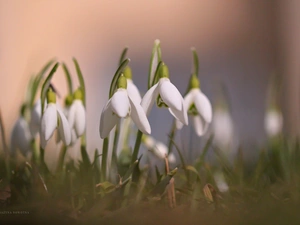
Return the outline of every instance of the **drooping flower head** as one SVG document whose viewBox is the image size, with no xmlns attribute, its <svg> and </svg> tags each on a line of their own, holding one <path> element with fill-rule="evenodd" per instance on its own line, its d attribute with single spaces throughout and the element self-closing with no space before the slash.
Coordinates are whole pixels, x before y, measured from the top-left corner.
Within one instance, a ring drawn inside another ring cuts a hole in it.
<svg viewBox="0 0 300 225">
<path fill-rule="evenodd" d="M 42 117 L 40 131 L 41 144 L 42 148 L 45 148 L 48 140 L 51 138 L 56 128 L 58 128 L 58 130 L 60 137 L 64 143 L 65 145 L 69 145 L 71 142 L 71 130 L 68 122 L 64 114 L 58 106 L 57 108 L 56 101 L 56 95 L 52 90 L 50 87 L 47 93 L 47 103 L 48 103 L 45 111 Z"/>
<path fill-rule="evenodd" d="M 74 94 L 74 99 L 69 109 L 68 115 L 68 119 L 70 126 L 70 128 L 75 130 L 77 137 L 79 137 L 83 134 L 85 130 L 86 124 L 85 108 L 82 101 L 82 92 L 80 88 L 76 90 Z"/>
<path fill-rule="evenodd" d="M 180 93 L 176 87 L 170 82 L 169 75 L 169 71 L 167 66 L 163 63 L 159 66 L 157 75 L 156 77 L 157 81 L 146 93 L 142 100 L 141 104 L 146 113 L 149 114 L 152 107 L 155 101 L 156 101 L 158 107 L 164 106 L 168 108 L 171 114 L 183 124 L 187 125 L 188 123 L 187 111 L 182 97 Z"/>
<path fill-rule="evenodd" d="M 29 128 L 29 124 L 28 123 L 24 117 L 24 112 L 25 108 L 23 106 L 21 110 L 21 115 L 14 125 L 11 135 L 11 153 L 14 154 L 18 148 L 22 154 L 25 155 L 29 152 L 30 152 L 31 148 L 30 143 L 32 139 L 32 136 Z"/>
<path fill-rule="evenodd" d="M 125 117 L 130 116 L 133 121 L 136 125 L 140 131 L 146 134 L 151 134 L 151 128 L 145 113 L 142 107 L 139 102 L 138 102 L 129 95 L 127 91 L 127 80 L 122 74 L 118 80 L 117 85 L 117 89 L 116 91 L 109 100 L 103 109 L 100 120 L 100 130 L 99 128 L 101 138 L 106 138 L 117 123 L 120 119 Z"/>
<path fill-rule="evenodd" d="M 30 124 L 29 122 L 30 131 L 33 137 L 35 137 L 38 133 L 40 128 L 41 118 L 41 100 L 39 99 L 34 105 L 32 109 L 31 108 L 30 117 Z"/>
<path fill-rule="evenodd" d="M 170 163 L 174 163 L 176 162 L 176 158 L 174 154 L 174 153 L 171 152 L 168 156 L 168 147 L 163 143 L 154 139 L 153 137 L 146 135 L 144 135 L 142 141 L 147 148 L 157 157 L 160 159 L 164 159 L 167 155 L 168 160 Z"/>
<path fill-rule="evenodd" d="M 188 109 L 188 114 L 191 115 L 191 116 L 193 120 L 193 124 L 195 131 L 198 136 L 201 136 L 205 134 L 208 128 L 208 127 L 212 120 L 212 107 L 210 102 L 206 96 L 201 92 L 200 87 L 200 83 L 195 73 L 190 77 L 189 90 L 187 94 L 185 95 L 184 100 L 185 107 Z M 176 121 L 176 123 L 177 129 L 181 129 L 182 125 L 181 121 Z"/>
</svg>

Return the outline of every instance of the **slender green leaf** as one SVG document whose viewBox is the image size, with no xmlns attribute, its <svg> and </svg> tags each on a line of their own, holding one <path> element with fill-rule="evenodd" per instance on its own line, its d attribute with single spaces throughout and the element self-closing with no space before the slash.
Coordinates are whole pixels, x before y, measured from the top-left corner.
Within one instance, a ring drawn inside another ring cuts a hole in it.
<svg viewBox="0 0 300 225">
<path fill-rule="evenodd" d="M 44 110 L 44 106 L 47 92 L 51 82 L 51 80 L 59 65 L 58 61 L 53 67 L 46 79 L 44 83 L 43 84 L 41 92 L 41 110 L 43 116 Z"/>
<path fill-rule="evenodd" d="M 152 83 L 151 87 L 157 83 L 159 79 L 159 73 L 160 67 L 164 64 L 162 63 L 164 62 L 160 61 L 157 66 L 156 70 L 155 71 L 155 75 L 153 79 L 153 83 Z"/>
<path fill-rule="evenodd" d="M 82 90 L 83 100 L 83 104 L 86 108 L 86 95 L 85 84 L 83 76 L 79 65 L 77 60 L 75 59 L 77 58 L 73 58 L 73 62 L 74 62 L 78 78 L 80 85 L 81 90 Z"/>
<path fill-rule="evenodd" d="M 165 190 L 171 179 L 176 173 L 177 172 L 177 168 L 175 168 L 175 169 L 169 172 L 167 176 L 163 179 L 156 185 L 155 186 L 151 191 L 149 194 L 149 198 L 150 197 L 158 196 L 161 197 L 165 191 Z"/>
<path fill-rule="evenodd" d="M 68 85 L 68 91 L 71 96 L 73 93 L 73 88 L 72 79 L 69 71 L 66 64 L 64 63 L 62 63 L 62 65 L 66 78 Z"/>
<path fill-rule="evenodd" d="M 193 56 L 193 65 L 192 74 L 200 75 L 199 74 L 199 61 L 197 53 L 195 48 L 190 49 L 192 50 Z"/>
<path fill-rule="evenodd" d="M 119 62 L 119 67 L 126 58 L 126 56 L 128 49 L 128 47 L 124 48 L 124 49 L 121 54 Z"/>
<path fill-rule="evenodd" d="M 126 58 L 128 59 L 126 59 L 122 62 L 114 75 L 114 76 L 111 83 L 110 88 L 109 94 L 109 98 L 111 98 L 115 91 L 117 87 L 117 82 L 122 73 L 122 72 L 126 66 L 127 66 L 130 61 L 130 59 Z"/>
<path fill-rule="evenodd" d="M 150 89 L 153 83 L 154 78 L 158 63 L 161 61 L 161 56 L 160 41 L 158 40 L 156 40 L 154 44 L 150 61 L 149 71 L 148 78 L 148 89 Z"/>
<path fill-rule="evenodd" d="M 32 89 L 30 102 L 30 106 L 33 107 L 36 94 L 41 81 L 43 79 L 44 75 L 46 72 L 55 61 L 56 60 L 50 60 L 50 61 L 45 64 L 45 65 L 37 75 L 34 80 L 32 85 Z"/>
</svg>

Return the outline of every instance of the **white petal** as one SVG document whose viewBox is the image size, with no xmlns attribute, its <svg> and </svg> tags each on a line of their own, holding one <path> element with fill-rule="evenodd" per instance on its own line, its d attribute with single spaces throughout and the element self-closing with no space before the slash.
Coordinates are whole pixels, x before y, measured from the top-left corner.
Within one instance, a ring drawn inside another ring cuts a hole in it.
<svg viewBox="0 0 300 225">
<path fill-rule="evenodd" d="M 182 103 L 183 99 L 177 88 L 171 83 L 169 79 L 165 78 L 161 78 L 159 82 L 159 92 L 162 99 L 168 106 L 168 107 L 173 109 L 173 108 L 179 111 L 183 110 L 182 109 Z"/>
<path fill-rule="evenodd" d="M 185 125 L 188 125 L 188 117 L 186 108 L 182 99 L 182 109 L 181 111 L 177 110 L 174 108 L 169 108 L 169 112 L 178 120 Z M 178 125 L 179 129 L 181 125 L 179 123 Z"/>
<path fill-rule="evenodd" d="M 47 142 L 45 139 L 44 135 L 40 135 L 40 145 L 44 150 L 46 148 Z"/>
<path fill-rule="evenodd" d="M 149 135 L 151 132 L 151 128 L 149 122 L 145 113 L 145 112 L 140 104 L 136 102 L 132 101 L 132 100 L 129 96 L 129 100 L 131 105 L 131 117 L 133 121 L 136 125 L 140 131 L 141 131 L 144 133 Z"/>
<path fill-rule="evenodd" d="M 129 113 L 130 109 L 130 103 L 129 103 L 127 91 L 125 89 L 119 88 L 114 94 L 111 99 L 111 107 L 112 111 L 120 117 L 122 118 L 126 117 Z"/>
<path fill-rule="evenodd" d="M 187 110 L 189 110 L 189 109 L 193 103 L 194 101 L 195 95 L 196 93 L 194 92 L 200 89 L 193 89 L 191 90 L 185 95 L 184 100 L 185 105 Z"/>
<path fill-rule="evenodd" d="M 129 95 L 131 99 L 136 102 L 140 104 L 141 102 L 141 97 L 140 93 L 138 89 L 131 79 L 127 79 L 127 89 L 128 97 Z"/>
<path fill-rule="evenodd" d="M 176 122 L 176 127 L 178 130 L 182 129 L 182 128 L 184 124 L 182 123 L 177 119 L 176 118 L 175 124 Z M 170 110 L 170 112 L 171 112 L 171 111 Z"/>
<path fill-rule="evenodd" d="M 47 141 L 52 137 L 53 133 L 57 126 L 57 112 L 56 105 L 52 103 L 48 104 L 44 114 L 42 118 L 41 125 L 41 134 L 46 141 Z"/>
<path fill-rule="evenodd" d="M 76 142 L 78 138 L 74 129 L 72 129 L 71 132 L 71 146 L 73 146 Z"/>
<path fill-rule="evenodd" d="M 146 92 L 146 93 L 143 98 L 141 104 L 142 107 L 146 113 L 147 116 L 151 110 L 152 107 L 159 93 L 158 90 L 158 83 L 154 85 Z"/>
<path fill-rule="evenodd" d="M 142 139 L 144 144 L 148 149 L 152 149 L 155 145 L 155 139 L 150 136 L 146 135 L 142 136 L 145 138 L 143 139 Z"/>
<path fill-rule="evenodd" d="M 11 136 L 11 150 L 13 154 L 18 148 L 25 156 L 31 149 L 30 144 L 30 142 L 32 138 L 27 121 L 22 117 L 20 117 L 16 122 L 13 128 L 13 130 Z"/>
<path fill-rule="evenodd" d="M 176 158 L 174 154 L 175 153 L 170 153 L 168 156 L 168 161 L 171 163 L 175 163 L 176 162 Z"/>
<path fill-rule="evenodd" d="M 39 132 L 41 119 L 41 102 L 39 99 L 35 104 L 31 111 L 30 122 L 29 127 L 30 125 L 30 131 L 32 135 L 33 136 L 34 136 Z"/>
<path fill-rule="evenodd" d="M 103 139 L 107 137 L 111 131 L 118 121 L 120 119 L 112 112 L 111 105 L 111 100 L 109 100 L 105 107 L 103 109 L 101 114 L 100 123 L 100 127 L 99 129 L 100 133 L 100 137 Z"/>
<path fill-rule="evenodd" d="M 75 100 L 73 103 L 75 107 L 75 122 L 74 126 L 76 133 L 76 134 L 78 137 L 82 135 L 84 133 L 86 125 L 86 122 L 85 109 L 83 105 L 81 100 Z M 73 128 L 73 126 L 70 127 Z"/>
<path fill-rule="evenodd" d="M 204 118 L 206 122 L 210 123 L 212 120 L 212 107 L 210 102 L 206 96 L 199 90 L 196 94 L 194 101 L 196 108 L 200 115 Z"/>
<path fill-rule="evenodd" d="M 73 128 L 75 123 L 75 122 L 76 106 L 78 105 L 74 104 L 74 101 L 71 106 L 70 106 L 68 111 L 67 109 L 67 116 L 70 127 Z"/>
<path fill-rule="evenodd" d="M 193 116 L 193 124 L 195 131 L 198 136 L 201 136 L 205 134 L 208 128 L 209 123 L 208 123 L 199 115 L 195 116 Z"/>
<path fill-rule="evenodd" d="M 57 111 L 59 118 L 59 123 L 58 130 L 60 134 L 60 136 L 65 145 L 70 145 L 71 141 L 71 130 L 68 122 L 63 112 L 59 109 L 57 109 Z"/>
</svg>

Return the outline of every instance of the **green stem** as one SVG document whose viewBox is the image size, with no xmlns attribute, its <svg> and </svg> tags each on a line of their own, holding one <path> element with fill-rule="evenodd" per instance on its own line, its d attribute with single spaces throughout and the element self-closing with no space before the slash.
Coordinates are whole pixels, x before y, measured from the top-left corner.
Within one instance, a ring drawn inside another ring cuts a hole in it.
<svg viewBox="0 0 300 225">
<path fill-rule="evenodd" d="M 115 131 L 114 139 L 113 144 L 112 157 L 112 161 L 111 159 L 112 166 L 118 167 L 117 166 L 117 149 L 120 133 L 120 123 L 121 122 L 117 123 Z"/>
<path fill-rule="evenodd" d="M 172 152 L 173 142 L 175 140 L 173 140 L 176 134 L 177 129 L 176 128 L 176 123 L 174 119 L 172 125 L 169 136 L 168 151 L 168 155 Z"/>
<path fill-rule="evenodd" d="M 109 143 L 109 139 L 107 138 L 105 138 L 103 142 L 102 155 L 101 172 L 101 180 L 102 182 L 106 180 L 106 175 L 107 163 L 108 149 Z"/>
<path fill-rule="evenodd" d="M 67 146 L 63 145 L 62 145 L 59 156 L 57 167 L 56 171 L 59 172 L 62 170 L 65 157 L 67 150 Z"/>
<path fill-rule="evenodd" d="M 140 146 L 143 133 L 139 130 L 138 129 L 137 136 L 135 144 L 133 153 L 131 163 L 132 165 L 137 159 L 138 155 Z"/>
<path fill-rule="evenodd" d="M 40 157 L 40 153 L 38 148 L 36 144 L 36 140 L 34 139 L 32 139 L 31 143 L 31 147 L 33 151 L 32 157 L 32 161 L 38 165 L 40 164 L 40 159 L 39 161 Z"/>
</svg>

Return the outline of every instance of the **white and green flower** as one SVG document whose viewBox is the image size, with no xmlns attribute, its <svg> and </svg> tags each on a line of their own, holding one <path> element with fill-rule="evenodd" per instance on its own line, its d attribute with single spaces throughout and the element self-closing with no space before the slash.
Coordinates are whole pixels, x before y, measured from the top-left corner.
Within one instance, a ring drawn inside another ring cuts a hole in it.
<svg viewBox="0 0 300 225">
<path fill-rule="evenodd" d="M 151 87 L 146 93 L 143 98 L 141 104 L 147 115 L 149 114 L 152 107 L 156 100 L 158 107 L 164 106 L 168 108 L 171 114 L 183 124 L 188 125 L 188 120 L 187 111 L 182 97 L 180 93 L 176 87 L 170 82 L 169 75 L 168 67 L 163 64 L 160 68 L 159 74 L 159 78 L 158 82 Z"/>
<path fill-rule="evenodd" d="M 65 145 L 70 145 L 71 141 L 71 130 L 68 121 L 65 116 L 61 109 L 56 105 L 56 96 L 54 92 L 50 89 L 49 90 L 47 94 L 47 103 L 48 103 L 45 111 L 42 117 L 40 130 L 40 134 L 41 144 L 42 148 L 45 148 L 48 140 L 52 137 L 54 132 L 57 127 L 60 137 Z"/>
<path fill-rule="evenodd" d="M 32 109 L 31 108 L 30 117 L 30 121 L 29 123 L 30 131 L 33 137 L 35 137 L 38 133 L 40 128 L 41 116 L 41 100 L 39 99 L 34 105 Z"/>
<path fill-rule="evenodd" d="M 13 128 L 11 136 L 11 153 L 15 153 L 17 149 L 19 149 L 21 153 L 25 155 L 32 150 L 31 149 L 30 143 L 32 139 L 28 123 L 22 115 L 16 122 Z"/>
<path fill-rule="evenodd" d="M 193 121 L 193 125 L 196 133 L 199 137 L 205 134 L 212 120 L 212 107 L 210 102 L 206 96 L 204 95 L 200 89 L 200 84 L 198 78 L 194 75 L 193 74 L 190 80 L 190 89 L 189 91 L 184 98 L 184 102 L 185 106 L 188 110 L 188 112 L 191 116 Z M 176 125 L 177 129 L 181 129 L 183 125 L 182 122 L 177 120 Z"/>
<path fill-rule="evenodd" d="M 68 114 L 68 119 L 70 126 L 70 128 L 75 130 L 77 138 L 78 137 L 79 137 L 84 133 L 86 126 L 86 115 L 85 108 L 82 101 L 82 93 L 80 89 L 79 89 L 75 91 L 74 95 L 74 99 L 69 109 Z"/>
<path fill-rule="evenodd" d="M 283 118 L 281 113 L 280 110 L 272 109 L 268 110 L 267 110 L 264 121 L 264 125 L 265 129 L 266 132 L 269 137 L 273 137 L 276 136 L 282 132 L 283 122 Z"/>
<path fill-rule="evenodd" d="M 142 140 L 144 145 L 157 157 L 160 159 L 164 159 L 167 155 L 169 163 L 174 163 L 176 162 L 176 158 L 173 152 L 168 155 L 168 147 L 163 143 L 154 139 L 153 137 L 146 135 L 144 135 Z"/>
<path fill-rule="evenodd" d="M 142 107 L 139 102 L 138 102 L 129 95 L 127 89 L 127 79 L 123 76 L 121 76 L 118 81 L 118 89 L 109 100 L 103 109 L 100 120 L 100 126 L 99 130 L 100 132 L 100 136 L 102 139 L 107 137 L 111 131 L 120 119 L 120 118 L 124 118 L 130 116 L 133 121 L 136 125 L 140 131 L 146 134 L 151 134 L 151 128 L 149 122 L 145 113 Z"/>
</svg>

